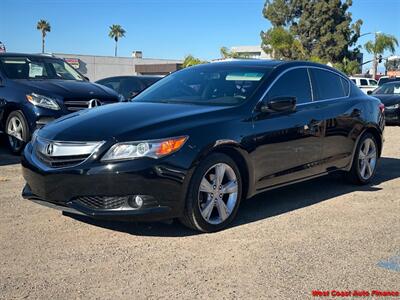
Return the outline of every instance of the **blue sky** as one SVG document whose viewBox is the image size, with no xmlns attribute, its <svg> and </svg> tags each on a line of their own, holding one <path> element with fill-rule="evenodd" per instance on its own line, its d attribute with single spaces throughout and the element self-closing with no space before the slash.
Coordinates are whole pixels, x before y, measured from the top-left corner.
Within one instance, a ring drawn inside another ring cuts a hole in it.
<svg viewBox="0 0 400 300">
<path fill-rule="evenodd" d="M 218 58 L 220 46 L 251 45 L 260 44 L 260 31 L 268 29 L 271 25 L 262 15 L 264 0 L 102 0 L 0 0 L 0 41 L 5 43 L 8 51 L 19 52 L 39 52 L 41 48 L 40 34 L 36 29 L 36 22 L 42 18 L 48 20 L 53 28 L 46 41 L 46 51 L 54 52 L 107 55 L 113 55 L 114 43 L 108 36 L 108 27 L 112 24 L 121 24 L 128 33 L 119 43 L 119 56 L 129 56 L 132 50 L 143 50 L 144 57 L 181 59 L 187 53 L 205 59 Z M 396 35 L 400 41 L 400 0 L 353 0 L 353 5 L 350 10 L 354 19 L 364 19 L 362 33 L 380 31 Z M 364 44 L 372 35 L 360 38 L 360 44 Z M 400 55 L 399 47 L 396 53 Z"/>
</svg>

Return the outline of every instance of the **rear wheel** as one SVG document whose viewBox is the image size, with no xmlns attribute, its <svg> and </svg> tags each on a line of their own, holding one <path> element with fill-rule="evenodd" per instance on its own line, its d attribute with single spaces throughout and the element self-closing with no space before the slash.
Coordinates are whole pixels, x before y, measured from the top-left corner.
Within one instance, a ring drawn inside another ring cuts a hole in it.
<svg viewBox="0 0 400 300">
<path fill-rule="evenodd" d="M 25 145 L 28 141 L 30 134 L 28 125 L 24 116 L 21 111 L 15 111 L 10 113 L 7 119 L 5 128 L 8 139 L 9 148 L 13 153 L 18 154 L 22 151 Z"/>
<path fill-rule="evenodd" d="M 366 184 L 370 182 L 374 177 L 378 160 L 378 146 L 375 137 L 369 133 L 365 133 L 361 138 L 358 144 L 352 166 L 351 170 L 348 172 L 347 177 L 352 183 L 359 184 Z"/>
<path fill-rule="evenodd" d="M 184 215 L 181 219 L 183 224 L 193 229 L 205 232 L 213 232 L 225 228 L 235 217 L 239 206 L 242 194 L 242 181 L 239 169 L 233 160 L 225 154 L 216 153 L 211 155 L 204 159 L 196 170 L 191 181 L 187 197 Z"/>
</svg>

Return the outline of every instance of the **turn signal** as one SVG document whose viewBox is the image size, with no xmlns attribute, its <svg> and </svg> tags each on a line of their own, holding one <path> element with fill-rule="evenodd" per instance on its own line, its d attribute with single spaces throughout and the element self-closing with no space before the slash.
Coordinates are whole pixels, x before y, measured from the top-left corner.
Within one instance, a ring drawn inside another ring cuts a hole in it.
<svg viewBox="0 0 400 300">
<path fill-rule="evenodd" d="M 157 151 L 157 155 L 162 156 L 167 155 L 174 152 L 179 150 L 187 140 L 187 137 L 179 137 L 179 138 L 167 140 L 162 142 L 159 147 Z"/>
</svg>

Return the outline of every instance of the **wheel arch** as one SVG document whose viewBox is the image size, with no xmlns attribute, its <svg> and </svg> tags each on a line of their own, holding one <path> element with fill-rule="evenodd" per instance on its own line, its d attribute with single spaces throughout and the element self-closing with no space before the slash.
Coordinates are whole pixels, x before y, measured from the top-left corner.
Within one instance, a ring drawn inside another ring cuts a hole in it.
<svg viewBox="0 0 400 300">
<path fill-rule="evenodd" d="M 252 164 L 248 156 L 247 151 L 242 148 L 240 144 L 232 141 L 228 141 L 230 142 L 216 143 L 212 146 L 208 147 L 206 150 L 202 151 L 195 161 L 196 165 L 203 159 L 207 156 L 213 153 L 221 153 L 226 155 L 233 159 L 240 171 L 243 183 L 243 195 L 247 198 L 251 197 L 254 193 L 254 177 Z"/>
<path fill-rule="evenodd" d="M 358 146 L 359 142 L 361 138 L 364 134 L 369 133 L 373 135 L 377 142 L 378 146 L 378 157 L 380 157 L 382 153 L 383 147 L 383 135 L 382 131 L 371 124 L 365 127 L 358 136 L 354 144 L 353 152 L 352 155 L 351 162 L 347 168 L 344 170 L 348 171 L 350 170 L 354 160 L 356 154 L 356 150 Z"/>
</svg>

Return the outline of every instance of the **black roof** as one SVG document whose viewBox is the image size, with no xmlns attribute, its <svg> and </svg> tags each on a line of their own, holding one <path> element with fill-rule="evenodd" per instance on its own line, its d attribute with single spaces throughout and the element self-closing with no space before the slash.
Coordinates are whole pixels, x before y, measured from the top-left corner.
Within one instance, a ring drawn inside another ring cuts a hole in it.
<svg viewBox="0 0 400 300">
<path fill-rule="evenodd" d="M 199 65 L 193 67 L 208 65 L 212 65 L 231 66 L 233 65 L 245 67 L 264 68 L 274 68 L 278 67 L 284 69 L 299 66 L 312 66 L 321 68 L 329 70 L 340 74 L 343 76 L 348 77 L 340 71 L 334 68 L 324 64 L 316 63 L 308 61 L 293 60 L 293 61 L 278 60 L 262 59 L 234 59 L 230 60 L 215 61 L 209 64 Z"/>
<path fill-rule="evenodd" d="M 50 58 L 61 59 L 58 57 L 54 56 L 51 54 L 35 54 L 21 53 L 3 52 L 4 53 L 0 53 L 0 57 L 29 57 L 42 58 L 47 57 L 45 58 Z"/>
</svg>

